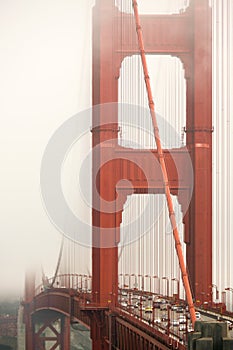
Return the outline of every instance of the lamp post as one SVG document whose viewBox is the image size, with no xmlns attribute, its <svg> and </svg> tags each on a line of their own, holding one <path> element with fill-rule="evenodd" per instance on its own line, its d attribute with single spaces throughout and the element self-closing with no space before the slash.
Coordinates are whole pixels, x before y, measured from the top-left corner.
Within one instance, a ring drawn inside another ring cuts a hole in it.
<svg viewBox="0 0 233 350">
<path fill-rule="evenodd" d="M 146 276 L 145 274 L 145 278 L 149 278 L 149 291 L 151 295 L 152 289 L 151 276 L 147 274 Z"/>
<path fill-rule="evenodd" d="M 226 290 L 224 291 L 230 291 L 233 295 L 233 288 L 229 287 L 228 287 L 224 289 Z M 233 299 L 232 301 L 233 297 L 231 297 L 231 301 L 230 306 L 231 304 L 230 311 L 232 311 L 232 309 Z"/>
<path fill-rule="evenodd" d="M 166 277 L 162 277 L 162 279 L 167 281 L 166 286 L 166 295 L 169 299 L 169 279 Z"/>
<path fill-rule="evenodd" d="M 134 277 L 134 288 L 132 289 L 136 289 L 134 290 L 138 289 L 137 276 L 137 275 L 133 273 L 132 275 L 131 273 L 131 277 Z"/>
<path fill-rule="evenodd" d="M 200 294 L 196 294 L 195 297 L 195 305 L 198 306 L 201 304 L 200 297 L 201 299 Z M 196 290 L 200 289 L 198 287 L 199 283 L 196 282 L 195 285 L 195 290 Z"/>
<path fill-rule="evenodd" d="M 144 291 L 144 276 L 140 274 L 138 274 L 138 278 L 142 277 L 141 278 L 141 290 Z"/>
<path fill-rule="evenodd" d="M 83 284 L 83 275 L 81 274 L 77 275 L 80 277 L 79 287 L 80 285 L 79 289 L 79 292 L 82 292 Z"/>
<path fill-rule="evenodd" d="M 160 294 L 160 278 L 156 275 L 152 277 L 155 279 L 155 282 L 157 278 L 158 281 L 158 293 L 156 294 Z M 156 290 L 154 287 L 154 292 L 155 294 L 155 290 Z"/>
<path fill-rule="evenodd" d="M 88 286 L 88 281 L 87 283 L 88 275 L 86 274 L 83 275 L 84 281 L 84 292 L 87 292 Z"/>
<path fill-rule="evenodd" d="M 123 285 L 124 289 L 128 287 L 129 289 L 130 285 L 130 276 L 129 274 L 124 274 L 123 283 Z M 126 279 L 128 276 L 128 282 L 129 282 L 127 285 L 126 283 Z"/>
<path fill-rule="evenodd" d="M 123 289 L 122 286 L 122 281 L 124 285 L 123 277 L 124 279 L 122 272 L 120 275 L 119 273 L 118 282 L 118 287 L 119 289 Z M 120 284 L 120 278 L 122 278 L 121 286 Z"/>
<path fill-rule="evenodd" d="M 173 291 L 173 295 L 176 301 L 178 299 L 179 301 L 180 295 L 180 283 L 179 279 L 175 278 L 172 278 L 171 281 L 176 281 L 177 283 L 177 293 L 174 293 L 174 291 Z"/>
<path fill-rule="evenodd" d="M 215 298 L 216 298 L 216 302 L 219 302 L 219 291 L 217 285 L 213 284 L 212 285 L 212 289 L 213 287 L 216 291 Z"/>
<path fill-rule="evenodd" d="M 89 275 L 89 286 L 88 288 L 91 292 L 92 290 L 92 277 L 93 276 Z"/>
<path fill-rule="evenodd" d="M 199 294 L 201 294 L 201 304 L 202 308 L 206 308 L 204 309 L 208 308 L 208 301 L 206 300 L 209 300 L 209 294 L 207 294 L 203 291 Z"/>
<path fill-rule="evenodd" d="M 226 291 L 222 291 L 221 296 L 221 300 L 222 304 L 226 305 Z"/>
</svg>

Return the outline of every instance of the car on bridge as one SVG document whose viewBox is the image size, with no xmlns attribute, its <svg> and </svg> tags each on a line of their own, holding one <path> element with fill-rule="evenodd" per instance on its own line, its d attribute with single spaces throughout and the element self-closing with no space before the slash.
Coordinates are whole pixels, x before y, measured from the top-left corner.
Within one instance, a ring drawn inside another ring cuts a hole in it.
<svg viewBox="0 0 233 350">
<path fill-rule="evenodd" d="M 188 324 L 188 328 L 187 331 L 189 332 L 193 332 L 194 330 L 192 324 Z"/>
<path fill-rule="evenodd" d="M 156 317 L 158 318 L 154 319 L 154 323 L 158 323 L 157 324 L 162 322 L 160 317 Z"/>
<path fill-rule="evenodd" d="M 176 311 L 179 306 L 180 305 L 174 304 L 171 306 L 171 310 L 174 311 Z"/>
<path fill-rule="evenodd" d="M 121 306 L 126 307 L 128 306 L 128 303 L 126 301 L 122 301 L 121 304 Z"/>
<path fill-rule="evenodd" d="M 200 312 L 195 312 L 196 318 L 196 320 L 201 320 L 201 316 Z M 190 318 L 190 313 L 187 313 L 186 315 L 189 320 Z"/>
<path fill-rule="evenodd" d="M 184 308 L 182 306 L 178 306 L 175 311 L 177 312 L 175 313 L 183 313 L 184 312 Z"/>
<path fill-rule="evenodd" d="M 186 324 L 186 316 L 184 315 L 179 316 L 179 320 L 178 318 L 179 324 Z"/>
<path fill-rule="evenodd" d="M 147 306 L 146 308 L 145 306 L 145 313 L 152 313 L 153 312 L 153 308 L 151 306 Z"/>
<path fill-rule="evenodd" d="M 161 318 L 162 322 L 164 322 L 168 321 L 168 316 L 165 312 L 164 314 L 162 314 Z"/>
<path fill-rule="evenodd" d="M 173 321 L 172 319 L 170 323 L 171 325 L 171 326 L 175 327 L 179 326 L 179 320 L 175 319 Z"/>
<path fill-rule="evenodd" d="M 186 324 L 181 323 L 179 326 L 179 331 L 183 331 L 181 332 L 186 331 Z"/>
<path fill-rule="evenodd" d="M 226 322 L 228 326 L 228 329 L 231 330 L 233 329 L 233 323 L 228 320 Z"/>
<path fill-rule="evenodd" d="M 168 304 L 166 301 L 160 305 L 160 310 L 166 310 L 171 307 L 171 304 Z"/>
</svg>

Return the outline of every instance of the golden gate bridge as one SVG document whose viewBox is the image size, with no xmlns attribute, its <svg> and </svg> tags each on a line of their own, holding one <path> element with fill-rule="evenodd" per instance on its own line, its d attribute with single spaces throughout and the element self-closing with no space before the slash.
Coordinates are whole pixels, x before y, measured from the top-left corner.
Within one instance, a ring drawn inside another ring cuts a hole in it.
<svg viewBox="0 0 233 350">
<path fill-rule="evenodd" d="M 231 319 L 231 309 L 226 309 L 226 292 L 232 292 L 232 288 L 228 285 L 220 296 L 220 289 L 213 281 L 213 247 L 212 208 L 212 142 L 213 126 L 212 95 L 217 96 L 217 88 L 212 89 L 212 14 L 219 14 L 220 6 L 217 2 L 212 6 L 208 0 L 194 0 L 186 3 L 183 9 L 174 14 L 140 14 L 140 2 L 97 0 L 93 10 L 93 101 L 91 134 L 92 138 L 92 272 L 80 272 L 74 255 L 83 253 L 73 240 L 62 244 L 55 275 L 49 279 L 44 274 L 42 283 L 37 287 L 33 276 L 27 276 L 25 289 L 24 316 L 26 331 L 26 349 L 70 349 L 70 325 L 80 322 L 90 327 L 93 349 L 212 349 L 230 349 L 233 342 L 228 333 L 228 323 L 219 322 L 220 317 L 226 321 Z M 174 133 L 169 130 L 160 138 L 159 129 L 167 126 L 166 122 L 161 123 L 155 111 L 152 90 L 160 88 L 150 76 L 150 66 L 157 62 L 150 57 L 168 56 L 165 66 L 167 89 L 162 92 L 170 98 L 161 104 L 173 124 L 184 125 L 178 143 L 170 144 Z M 202 312 L 210 319 L 207 323 L 197 320 Z M 230 2 L 226 7 L 222 5 L 221 11 L 230 13 Z M 182 220 L 175 221 L 175 212 L 181 212 Z M 124 132 L 132 143 L 124 144 Z M 221 63 L 215 54 L 214 68 Z M 161 211 L 161 197 L 163 210 L 166 198 L 168 210 Z M 135 236 L 134 219 L 139 233 Z M 153 217 L 151 225 L 147 226 L 149 217 Z M 169 65 L 175 73 L 175 78 L 169 70 Z M 219 45 L 219 31 L 215 45 Z M 231 88 L 227 85 L 226 92 Z M 181 247 L 185 252 L 185 259 Z"/>
</svg>

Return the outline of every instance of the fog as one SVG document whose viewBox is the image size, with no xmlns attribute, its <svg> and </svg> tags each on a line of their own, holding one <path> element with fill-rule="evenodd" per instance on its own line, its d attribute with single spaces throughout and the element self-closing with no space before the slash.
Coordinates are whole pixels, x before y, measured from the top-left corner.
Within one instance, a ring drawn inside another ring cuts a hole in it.
<svg viewBox="0 0 233 350">
<path fill-rule="evenodd" d="M 42 265 L 48 275 L 54 272 L 60 245 L 61 235 L 51 223 L 44 210 L 40 192 L 40 166 L 44 150 L 50 138 L 56 129 L 66 120 L 78 112 L 90 106 L 91 100 L 91 8 L 93 1 L 81 0 L 48 0 L 14 0 L 0 3 L 0 74 L 1 78 L 0 89 L 0 113 L 1 117 L 0 140 L 1 179 L 0 254 L 0 275 L 1 287 L 0 294 L 23 295 L 23 289 L 25 268 Z"/>
<path fill-rule="evenodd" d="M 6 2 L 0 1 L 0 74 L 1 78 L 0 87 L 0 112 L 1 118 L 0 141 L 1 178 L 0 255 L 0 275 L 1 287 L 0 294 L 23 295 L 24 279 L 25 270 L 29 267 L 38 268 L 41 264 L 48 276 L 54 273 L 61 240 L 61 235 L 51 223 L 43 207 L 40 190 L 40 171 L 41 161 L 46 145 L 55 131 L 62 123 L 75 114 L 91 106 L 91 11 L 95 0 L 40 0 L 12 0 Z M 145 10 L 147 11 L 149 2 L 145 1 Z M 122 1 L 118 2 L 119 7 Z"/>
<path fill-rule="evenodd" d="M 0 141 L 1 180 L 0 185 L 1 200 L 0 230 L 0 295 L 8 295 L 23 296 L 25 270 L 29 267 L 43 268 L 47 275 L 51 276 L 55 269 L 61 241 L 61 235 L 51 223 L 42 203 L 40 187 L 40 167 L 45 148 L 53 134 L 61 124 L 77 113 L 91 106 L 91 10 L 95 0 L 10 0 L 0 2 L 0 116 L 1 120 Z M 230 181 L 233 169 L 232 160 L 232 138 L 225 136 L 228 129 L 232 134 L 232 119 L 228 120 L 233 108 L 230 99 L 233 84 L 226 79 L 232 71 L 232 45 L 228 44 L 226 37 L 232 39 L 232 26 L 225 19 L 221 28 L 216 12 L 223 2 L 214 1 L 214 38 L 219 42 L 214 44 L 214 71 L 215 95 L 213 122 L 215 127 L 213 168 L 214 182 L 214 235 L 218 237 L 213 247 L 214 263 L 214 282 L 223 288 L 232 284 L 231 254 L 232 248 L 232 186 Z M 155 4 L 154 11 L 175 12 L 189 3 L 185 0 L 162 1 L 138 0 L 140 13 L 151 12 L 150 4 Z M 227 154 L 229 160 L 221 165 L 221 157 L 217 155 L 219 147 L 219 154 Z M 125 0 L 115 0 L 118 7 L 124 7 Z M 233 18 L 232 4 L 229 19 Z M 227 188 L 222 189 L 222 184 L 229 184 Z M 227 17 L 227 8 L 225 8 L 225 17 Z M 216 274 L 217 270 L 225 272 Z M 158 8 L 158 4 L 162 4 L 162 8 Z M 170 8 L 171 2 L 175 8 Z M 224 206 L 228 208 L 225 214 Z M 225 119 L 223 123 L 222 113 Z"/>
</svg>

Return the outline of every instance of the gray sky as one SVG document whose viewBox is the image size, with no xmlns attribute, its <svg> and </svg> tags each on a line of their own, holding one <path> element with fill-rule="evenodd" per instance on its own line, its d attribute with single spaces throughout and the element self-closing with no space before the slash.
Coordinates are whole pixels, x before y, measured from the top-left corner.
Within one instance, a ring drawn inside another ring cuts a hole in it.
<svg viewBox="0 0 233 350">
<path fill-rule="evenodd" d="M 58 232 L 51 223 L 44 210 L 40 193 L 40 165 L 44 150 L 54 131 L 67 119 L 91 105 L 91 7 L 95 0 L 0 0 L 0 116 L 1 120 L 0 137 L 0 152 L 1 172 L 0 191 L 1 195 L 0 236 L 0 277 L 1 285 L 0 294 L 23 294 L 25 267 L 43 264 L 46 273 L 52 276 L 56 264 L 61 238 Z M 215 247 L 218 257 L 220 244 L 227 248 L 222 250 L 222 256 L 215 260 L 217 266 L 228 268 L 227 282 L 219 280 L 215 282 L 224 287 L 232 280 L 232 273 L 228 265 L 231 254 L 232 236 L 229 229 L 232 225 L 232 215 L 228 215 L 228 220 L 218 213 L 226 202 L 231 204 L 228 208 L 233 208 L 231 199 L 232 188 L 223 190 L 219 184 L 215 193 L 220 193 L 218 200 L 219 206 L 216 217 L 221 228 L 228 221 L 228 228 L 221 231 L 229 234 L 223 242 L 221 235 Z M 226 111 L 226 115 L 232 115 L 232 103 L 222 98 L 223 88 L 216 89 L 216 95 L 220 100 L 219 109 Z M 220 67 L 224 59 L 232 63 L 232 45 L 228 47 L 226 41 L 222 61 L 215 66 Z M 167 10 L 171 4 L 182 7 L 186 0 L 162 0 L 163 11 Z M 140 13 L 150 11 L 151 0 L 139 0 Z M 219 140 L 227 140 L 224 133 L 220 136 L 221 127 L 217 125 L 215 134 Z M 228 183 L 224 179 L 225 169 L 222 165 L 223 174 L 215 183 Z M 231 141 L 225 145 L 227 150 L 233 150 Z M 225 89 L 232 90 L 232 85 L 228 84 Z M 221 108 L 224 103 L 230 109 Z M 231 5 L 231 18 L 233 18 L 233 9 Z M 228 65 L 231 73 L 233 64 Z M 223 27 L 225 36 L 228 29 Z M 232 161 L 229 166 L 232 174 Z M 217 5 L 223 2 L 214 1 Z M 231 160 L 231 152 L 228 152 Z"/>
<path fill-rule="evenodd" d="M 0 135 L 1 145 L 0 150 L 1 174 L 0 191 L 1 195 L 0 238 L 0 271 L 1 293 L 22 293 L 24 281 L 25 267 L 42 263 L 49 276 L 54 272 L 61 237 L 51 223 L 44 210 L 40 194 L 40 184 L 39 180 L 41 159 L 45 148 L 54 131 L 66 120 L 78 112 L 90 106 L 91 96 L 91 10 L 94 0 L 11 0 L 9 1 L 0 1 L 0 102 L 0 110 L 1 122 Z M 145 1 L 144 5 L 146 12 L 151 1 Z M 163 5 L 168 8 L 168 1 L 164 1 Z"/>
<path fill-rule="evenodd" d="M 0 233 L 0 269 L 1 293 L 22 293 L 23 288 L 25 268 L 41 261 L 49 275 L 53 272 L 58 253 L 61 237 L 50 222 L 43 208 L 40 192 L 40 184 L 39 180 L 41 159 L 45 148 L 54 131 L 66 120 L 79 111 L 88 107 L 91 101 L 90 86 L 90 52 L 91 42 L 90 38 L 91 0 L 39 0 L 13 0 L 0 2 L 0 74 L 1 78 L 0 87 L 0 114 L 1 118 L 0 141 L 1 180 L 0 185 L 1 200 Z"/>
</svg>

